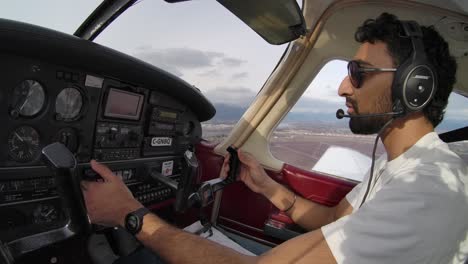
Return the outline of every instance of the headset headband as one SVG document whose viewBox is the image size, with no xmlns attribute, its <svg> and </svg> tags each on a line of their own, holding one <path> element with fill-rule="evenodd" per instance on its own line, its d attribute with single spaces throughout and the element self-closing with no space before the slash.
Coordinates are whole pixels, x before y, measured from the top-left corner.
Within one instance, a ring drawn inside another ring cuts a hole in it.
<svg viewBox="0 0 468 264">
<path fill-rule="evenodd" d="M 411 38 L 412 50 L 411 55 L 399 65 L 395 74 L 392 90 L 394 105 L 394 110 L 404 113 L 410 112 L 421 111 L 432 99 L 437 88 L 437 78 L 436 73 L 426 55 L 423 40 L 423 34 L 421 28 L 417 22 L 413 21 L 401 21 L 401 25 L 403 30 L 401 38 Z"/>
<path fill-rule="evenodd" d="M 426 59 L 426 58 L 423 41 L 422 38 L 423 38 L 423 34 L 421 29 L 417 22 L 413 21 L 401 21 L 401 24 L 405 33 L 406 37 L 412 38 L 411 39 L 411 40 L 413 51 L 412 56 L 413 54 L 413 61 L 414 61 L 418 58 L 422 58 Z"/>
</svg>

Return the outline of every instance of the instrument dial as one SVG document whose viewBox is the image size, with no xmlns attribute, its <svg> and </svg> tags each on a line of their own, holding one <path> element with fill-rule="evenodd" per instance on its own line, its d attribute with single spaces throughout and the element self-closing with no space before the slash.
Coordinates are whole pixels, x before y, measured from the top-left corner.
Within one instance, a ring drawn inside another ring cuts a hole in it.
<svg viewBox="0 0 468 264">
<path fill-rule="evenodd" d="M 11 115 L 16 117 L 20 116 L 25 117 L 31 117 L 39 113 L 43 109 L 45 102 L 45 92 L 43 86 L 39 82 L 32 80 L 25 80 L 16 87 L 13 92 L 13 102 L 12 106 Z"/>
<path fill-rule="evenodd" d="M 63 144 L 73 153 L 75 153 L 78 148 L 79 143 L 78 138 L 78 136 L 76 132 L 73 128 L 62 128 L 57 134 L 54 139 L 54 141 L 57 141 Z"/>
<path fill-rule="evenodd" d="M 64 88 L 59 94 L 56 99 L 55 107 L 56 109 L 57 118 L 61 120 L 72 120 L 76 119 L 79 115 L 81 111 L 83 104 L 83 98 L 81 93 L 78 89 L 74 88 Z"/>
<path fill-rule="evenodd" d="M 191 121 L 190 121 L 186 123 L 185 122 L 183 129 L 183 135 L 186 136 L 187 136 L 191 135 L 195 128 L 195 124 Z"/>
<path fill-rule="evenodd" d="M 12 159 L 19 162 L 29 162 L 33 160 L 38 156 L 40 148 L 39 149 L 40 140 L 38 132 L 34 128 L 27 126 L 23 126 L 16 129 L 9 135 L 8 142 L 9 154 Z"/>
<path fill-rule="evenodd" d="M 39 204 L 35 210 L 34 209 L 33 215 L 34 223 L 38 224 L 49 223 L 56 221 L 59 217 L 59 213 L 57 209 L 54 205 L 48 204 Z"/>
</svg>

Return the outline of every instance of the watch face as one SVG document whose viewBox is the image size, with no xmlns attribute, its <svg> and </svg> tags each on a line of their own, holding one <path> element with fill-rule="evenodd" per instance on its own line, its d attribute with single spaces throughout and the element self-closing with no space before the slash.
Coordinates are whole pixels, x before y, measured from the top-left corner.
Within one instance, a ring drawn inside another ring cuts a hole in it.
<svg viewBox="0 0 468 264">
<path fill-rule="evenodd" d="M 141 208 L 128 214 L 127 215 L 125 219 L 125 227 L 131 234 L 136 235 L 142 229 L 143 221 L 144 216 L 150 212 L 147 208 L 143 207 Z"/>
<path fill-rule="evenodd" d="M 136 216 L 132 215 L 131 215 L 128 220 L 128 222 L 127 222 L 129 227 L 133 229 L 135 229 L 138 225 L 138 218 Z"/>
<path fill-rule="evenodd" d="M 133 234 L 137 232 L 140 224 L 139 218 L 136 215 L 130 214 L 127 216 L 126 223 L 126 229 Z"/>
</svg>

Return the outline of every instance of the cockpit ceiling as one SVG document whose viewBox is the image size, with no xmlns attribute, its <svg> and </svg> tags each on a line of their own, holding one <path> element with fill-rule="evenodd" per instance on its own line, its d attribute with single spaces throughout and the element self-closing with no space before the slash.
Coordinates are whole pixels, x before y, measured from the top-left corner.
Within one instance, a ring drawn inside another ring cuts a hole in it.
<svg viewBox="0 0 468 264">
<path fill-rule="evenodd" d="M 314 24 L 315 30 L 321 32 L 314 44 L 314 56 L 309 56 L 308 60 L 316 60 L 322 64 L 331 58 L 340 58 L 347 59 L 352 58 L 359 45 L 354 40 L 354 33 L 356 29 L 365 19 L 374 18 L 384 12 L 392 13 L 404 20 L 415 20 L 423 25 L 433 25 L 446 40 L 449 44 L 450 50 L 458 62 L 457 81 L 453 91 L 468 97 L 468 76 L 462 73 L 468 72 L 468 16 L 467 9 L 468 3 L 461 3 L 461 1 L 351 1 L 330 1 L 328 7 L 320 15 L 309 6 L 317 1 L 305 0 L 305 17 L 309 28 Z M 437 8 L 426 3 L 437 4 Z M 319 4 L 323 9 L 324 2 Z"/>
</svg>

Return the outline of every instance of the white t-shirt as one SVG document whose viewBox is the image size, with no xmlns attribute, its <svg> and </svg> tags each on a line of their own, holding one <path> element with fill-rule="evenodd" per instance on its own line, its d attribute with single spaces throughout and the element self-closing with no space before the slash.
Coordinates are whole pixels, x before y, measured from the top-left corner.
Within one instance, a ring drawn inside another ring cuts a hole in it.
<svg viewBox="0 0 468 264">
<path fill-rule="evenodd" d="M 373 263 L 464 263 L 468 253 L 468 166 L 463 160 L 449 149 L 446 143 L 442 142 L 436 133 L 432 132 L 424 136 L 413 146 L 394 160 L 387 162 L 386 155 L 377 160 L 374 172 L 375 186 L 371 189 L 365 203 L 359 208 L 369 181 L 369 174 L 345 197 L 353 207 L 353 213 L 321 228 L 328 245 L 338 263 L 356 263 L 360 264 Z"/>
</svg>

